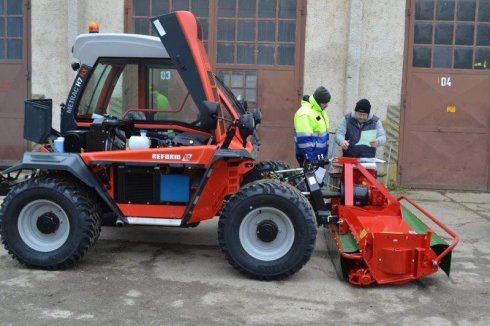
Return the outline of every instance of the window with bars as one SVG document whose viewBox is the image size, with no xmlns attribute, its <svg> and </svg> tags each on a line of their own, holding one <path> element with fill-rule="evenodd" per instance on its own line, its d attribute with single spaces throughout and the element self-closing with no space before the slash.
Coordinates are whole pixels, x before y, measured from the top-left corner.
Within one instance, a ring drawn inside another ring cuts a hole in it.
<svg viewBox="0 0 490 326">
<path fill-rule="evenodd" d="M 257 106 L 257 73 L 254 71 L 241 71 L 219 70 L 218 73 L 218 77 L 222 80 L 224 84 L 228 86 L 239 101 L 246 101 L 250 108 L 253 108 Z"/>
<path fill-rule="evenodd" d="M 413 59 L 412 63 L 413 67 L 432 68 L 475 69 L 490 69 L 490 0 L 416 0 L 414 34 Z"/>
<path fill-rule="evenodd" d="M 23 39 L 24 35 L 23 24 L 23 0 L 0 0 L 0 60 L 18 60 L 23 58 Z"/>
<path fill-rule="evenodd" d="M 259 1 L 241 0 L 219 0 L 217 18 L 217 64 L 276 65 L 295 65 L 296 34 L 296 0 L 263 0 Z"/>
<path fill-rule="evenodd" d="M 149 20 L 150 17 L 157 16 L 171 12 L 181 10 L 190 11 L 194 14 L 201 25 L 203 33 L 203 39 L 206 50 L 208 50 L 208 36 L 209 4 L 209 0 L 133 0 L 133 31 L 137 34 L 151 35 L 156 36 L 156 34 Z"/>
<path fill-rule="evenodd" d="M 136 33 L 150 35 L 156 35 L 149 21 L 149 17 L 155 16 L 178 10 L 187 10 L 192 12 L 201 24 L 204 36 L 204 41 L 207 52 L 212 52 L 211 60 L 223 82 L 242 100 L 246 100 L 250 107 L 257 106 L 258 99 L 257 80 L 262 69 L 294 69 L 296 63 L 297 29 L 297 20 L 299 1 L 293 0 L 132 0 L 132 30 Z M 209 35 L 211 30 L 213 35 Z"/>
<path fill-rule="evenodd" d="M 192 12 L 200 23 L 204 34 L 204 42 L 206 50 L 208 50 L 210 16 L 212 16 L 213 24 L 217 26 L 216 44 L 212 44 L 216 49 L 217 57 L 216 64 L 268 65 L 295 66 L 296 44 L 296 26 L 297 4 L 296 0 L 133 0 L 133 31 L 138 34 L 156 35 L 149 21 L 149 17 L 155 16 L 178 10 L 187 10 Z M 216 12 L 209 12 L 211 7 L 217 7 Z"/>
</svg>

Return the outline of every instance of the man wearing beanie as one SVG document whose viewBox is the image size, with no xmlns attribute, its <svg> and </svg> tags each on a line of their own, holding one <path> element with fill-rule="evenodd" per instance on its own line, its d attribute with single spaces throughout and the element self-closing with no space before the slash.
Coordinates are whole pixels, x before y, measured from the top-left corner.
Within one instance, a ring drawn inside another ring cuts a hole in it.
<svg viewBox="0 0 490 326">
<path fill-rule="evenodd" d="M 371 112 L 371 103 L 366 99 L 362 99 L 356 103 L 354 112 L 347 114 L 341 122 L 336 131 L 335 140 L 338 145 L 342 148 L 344 157 L 368 157 L 373 158 L 376 154 L 376 148 L 384 145 L 386 141 L 385 131 L 383 127 L 380 119 Z"/>
<path fill-rule="evenodd" d="M 301 106 L 294 115 L 294 138 L 296 146 L 296 158 L 301 167 L 305 161 L 314 162 L 327 159 L 329 134 L 328 134 L 330 126 L 328 117 L 325 111 L 331 99 L 329 91 L 325 87 L 321 86 L 315 90 L 313 96 L 304 96 L 301 102 Z"/>
</svg>

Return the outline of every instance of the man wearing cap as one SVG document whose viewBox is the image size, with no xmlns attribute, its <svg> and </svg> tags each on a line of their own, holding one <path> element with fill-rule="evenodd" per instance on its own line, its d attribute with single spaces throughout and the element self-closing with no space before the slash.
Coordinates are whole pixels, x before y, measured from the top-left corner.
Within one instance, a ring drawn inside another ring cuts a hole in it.
<svg viewBox="0 0 490 326">
<path fill-rule="evenodd" d="M 366 99 L 362 99 L 356 103 L 354 112 L 347 114 L 341 122 L 336 131 L 335 140 L 338 145 L 342 148 L 344 157 L 357 157 L 355 158 L 366 157 L 373 158 L 376 154 L 376 148 L 384 145 L 386 141 L 386 135 L 380 119 L 371 112 L 371 103 Z"/>
<path fill-rule="evenodd" d="M 328 117 L 325 111 L 331 99 L 329 91 L 325 87 L 321 86 L 315 90 L 313 96 L 304 96 L 301 102 L 301 106 L 294 115 L 294 138 L 296 146 L 296 157 L 301 167 L 305 161 L 315 162 L 327 159 L 329 134 L 328 134 L 330 126 Z"/>
</svg>

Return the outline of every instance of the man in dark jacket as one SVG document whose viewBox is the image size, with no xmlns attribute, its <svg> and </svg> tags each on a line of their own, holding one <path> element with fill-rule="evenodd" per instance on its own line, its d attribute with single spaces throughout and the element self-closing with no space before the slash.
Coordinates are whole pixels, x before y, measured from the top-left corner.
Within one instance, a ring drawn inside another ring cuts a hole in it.
<svg viewBox="0 0 490 326">
<path fill-rule="evenodd" d="M 357 157 L 355 158 L 366 157 L 373 158 L 376 154 L 376 148 L 384 145 L 386 141 L 385 131 L 379 118 L 371 113 L 371 103 L 366 99 L 362 99 L 356 103 L 355 111 L 346 115 L 342 120 L 336 131 L 335 140 L 338 145 L 342 148 L 344 157 Z"/>
</svg>

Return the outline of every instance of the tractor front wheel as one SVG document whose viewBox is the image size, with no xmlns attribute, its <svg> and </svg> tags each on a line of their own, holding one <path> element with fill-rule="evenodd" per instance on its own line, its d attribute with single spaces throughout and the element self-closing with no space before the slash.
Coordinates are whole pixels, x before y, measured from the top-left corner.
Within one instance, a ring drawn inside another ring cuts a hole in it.
<svg viewBox="0 0 490 326">
<path fill-rule="evenodd" d="M 49 269 L 62 269 L 70 266 L 79 261 L 88 250 L 95 242 L 100 233 L 101 221 L 96 200 L 89 189 L 70 178 L 58 176 L 47 176 L 33 179 L 18 185 L 10 191 L 3 203 L 0 214 L 0 235 L 5 249 L 18 261 L 28 266 Z"/>
<path fill-rule="evenodd" d="M 243 185 L 250 183 L 257 180 L 267 179 L 271 179 L 271 172 L 282 170 L 287 170 L 291 168 L 287 163 L 279 161 L 262 161 L 257 163 L 256 163 L 255 167 L 244 176 Z"/>
<path fill-rule="evenodd" d="M 239 271 L 256 279 L 265 280 L 280 279 L 289 276 L 301 269 L 311 257 L 315 244 L 316 232 L 313 209 L 305 197 L 298 191 L 289 185 L 273 180 L 260 180 L 251 183 L 240 190 L 227 202 L 219 221 L 218 234 L 220 246 L 230 264 Z"/>
</svg>

